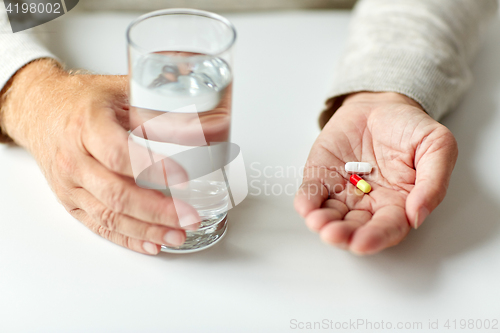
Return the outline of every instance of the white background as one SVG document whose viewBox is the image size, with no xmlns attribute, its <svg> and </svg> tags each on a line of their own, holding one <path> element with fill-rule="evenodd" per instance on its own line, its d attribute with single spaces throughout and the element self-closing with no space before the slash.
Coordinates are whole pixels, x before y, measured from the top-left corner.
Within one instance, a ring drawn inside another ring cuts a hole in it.
<svg viewBox="0 0 500 333">
<path fill-rule="evenodd" d="M 443 121 L 453 132 L 459 143 L 460 154 L 446 199 L 418 231 L 412 231 L 404 242 L 375 256 L 359 257 L 323 244 L 315 234 L 309 232 L 292 207 L 293 195 L 256 195 L 257 189 L 264 190 L 264 180 L 277 191 L 286 185 L 289 193 L 300 183 L 300 175 L 290 172 L 301 167 L 319 130 L 317 119 L 330 85 L 336 62 L 345 44 L 350 13 L 341 11 L 229 14 L 239 33 L 236 50 L 233 141 L 241 146 L 251 187 L 249 198 L 230 212 L 230 228 L 225 239 L 209 250 L 197 254 L 146 256 L 124 249 L 97 236 L 71 217 L 56 200 L 32 157 L 20 148 L 0 146 L 0 332 L 272 332 L 307 331 L 292 328 L 291 321 L 306 322 L 329 320 L 336 322 L 366 320 L 376 323 L 420 322 L 427 329 L 429 321 L 439 321 L 439 332 L 478 332 L 482 330 L 447 330 L 443 326 L 446 321 L 476 319 L 500 320 L 500 172 L 500 21 L 494 24 L 474 66 L 475 85 L 466 95 L 458 109 Z M 85 68 L 108 74 L 126 74 L 125 27 L 137 14 L 70 14 L 42 27 L 53 50 L 72 67 Z M 287 166 L 290 174 L 275 174 Z M 341 330 L 345 332 L 369 331 L 360 326 L 358 330 Z M 270 178 L 258 174 L 266 168 Z"/>
</svg>

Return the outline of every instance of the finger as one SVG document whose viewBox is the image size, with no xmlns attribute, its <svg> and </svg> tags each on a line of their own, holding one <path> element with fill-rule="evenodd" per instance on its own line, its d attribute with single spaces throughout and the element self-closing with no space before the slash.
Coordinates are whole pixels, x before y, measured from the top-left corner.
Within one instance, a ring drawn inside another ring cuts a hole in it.
<svg viewBox="0 0 500 333">
<path fill-rule="evenodd" d="M 425 219 L 442 201 L 446 194 L 452 172 L 458 156 L 458 151 L 456 141 L 450 131 L 446 131 L 444 134 L 440 134 L 438 139 L 428 138 L 425 141 L 430 143 L 428 147 L 422 146 L 419 149 L 422 153 L 420 157 L 417 150 L 416 162 L 416 179 L 414 188 L 411 190 L 407 198 L 406 205 L 407 216 L 410 223 L 415 229 L 419 227 Z"/>
<path fill-rule="evenodd" d="M 310 230 L 315 232 L 319 232 L 322 227 L 326 224 L 332 221 L 338 220 L 342 220 L 348 211 L 347 206 L 342 202 L 338 200 L 334 199 L 329 199 L 324 202 L 321 208 L 314 210 L 307 215 L 305 221 L 306 225 Z"/>
<path fill-rule="evenodd" d="M 178 144 L 186 146 L 203 146 L 208 144 L 205 131 L 212 132 L 210 127 L 215 125 L 214 131 L 220 132 L 221 131 L 227 133 L 229 126 L 227 115 L 225 117 L 219 114 L 215 115 L 221 122 L 211 122 L 212 124 L 205 123 L 203 127 L 201 121 L 213 117 L 209 116 L 214 111 L 207 111 L 208 115 L 198 115 L 195 108 L 189 112 L 163 112 L 159 113 L 151 110 L 138 110 L 134 109 L 133 114 L 132 126 L 138 126 L 131 129 L 135 132 L 140 130 L 144 133 L 144 137 L 157 142 L 162 142 Z"/>
<path fill-rule="evenodd" d="M 93 195 L 98 200 L 115 213 L 127 215 L 142 221 L 178 228 L 182 226 L 187 229 L 191 230 L 195 230 L 199 227 L 200 217 L 196 210 L 185 202 L 165 196 L 161 192 L 153 190 L 141 188 L 136 185 L 133 179 L 115 174 L 107 169 L 91 157 L 85 156 L 82 162 L 82 167 L 78 175 L 75 175 L 79 184 Z"/>
<path fill-rule="evenodd" d="M 294 201 L 294 206 L 296 210 L 302 217 L 306 217 L 310 212 L 321 207 L 324 201 L 335 196 L 337 198 L 341 192 L 345 190 L 346 183 L 345 179 L 336 172 L 333 177 L 317 178 L 304 178 L 303 182 L 297 192 Z"/>
<path fill-rule="evenodd" d="M 371 219 L 372 215 L 370 212 L 362 210 L 353 210 L 346 214 L 343 220 L 335 220 L 328 223 L 321 229 L 320 234 L 321 239 L 325 242 L 336 246 L 343 249 L 347 249 L 349 243 L 354 231 Z"/>
<path fill-rule="evenodd" d="M 70 198 L 75 203 L 91 217 L 95 222 L 108 230 L 136 239 L 147 241 L 157 244 L 164 244 L 172 246 L 180 246 L 185 242 L 186 236 L 184 231 L 163 226 L 147 223 L 122 214 L 116 213 L 101 203 L 86 190 L 82 188 L 75 188 L 70 193 Z"/>
<path fill-rule="evenodd" d="M 132 238 L 118 233 L 119 232 L 111 231 L 96 223 L 86 212 L 81 209 L 75 209 L 70 211 L 71 215 L 80 221 L 95 233 L 112 242 L 119 245 L 137 252 L 145 254 L 154 255 L 158 254 L 160 252 L 161 246 L 153 243 Z"/>
<path fill-rule="evenodd" d="M 137 178 L 142 172 L 158 162 L 162 160 L 166 173 L 171 181 L 175 180 L 176 183 L 183 183 L 188 180 L 188 176 L 185 170 L 177 163 L 171 159 L 165 157 L 151 151 L 150 147 L 142 146 L 133 141 L 135 137 L 140 141 L 144 141 L 144 134 L 140 126 L 132 133 L 136 136 L 129 135 L 120 124 L 116 117 L 114 109 L 103 108 L 92 114 L 97 118 L 92 120 L 92 126 L 85 127 L 82 134 L 82 142 L 84 147 L 88 153 L 110 170 L 123 175 Z"/>
<path fill-rule="evenodd" d="M 318 179 L 309 179 L 311 180 L 306 180 L 302 183 L 297 192 L 294 201 L 294 206 L 296 210 L 302 217 L 306 217 L 310 212 L 321 207 L 322 203 L 330 196 L 329 191 L 322 182 Z"/>
<path fill-rule="evenodd" d="M 397 206 L 386 206 L 377 210 L 371 219 L 363 225 L 358 228 L 354 231 L 348 248 L 354 253 L 359 254 L 373 254 L 380 251 L 385 248 L 398 244 L 408 233 L 410 229 L 406 216 L 405 208 Z"/>
<path fill-rule="evenodd" d="M 154 152 L 150 145 L 152 144 L 149 140 L 144 126 L 139 126 L 131 132 L 128 138 L 128 149 L 132 170 L 136 181 L 146 182 L 158 185 L 175 185 L 184 183 L 188 181 L 188 175 L 185 169 L 171 158 L 166 157 Z"/>
<path fill-rule="evenodd" d="M 88 122 L 90 125 L 84 127 L 82 133 L 82 143 L 87 152 L 109 169 L 115 172 L 132 177 L 133 175 L 129 152 L 128 135 L 124 128 L 120 125 L 113 109 L 103 107 L 90 114 L 93 119 Z"/>
<path fill-rule="evenodd" d="M 344 190 L 346 185 L 346 181 L 338 171 L 340 168 L 335 165 L 329 168 L 322 166 L 316 166 L 313 162 L 307 161 L 304 171 L 303 181 L 296 194 L 294 201 L 294 206 L 296 210 L 302 217 L 306 217 L 311 211 L 320 207 L 325 200 L 336 195 Z"/>
<path fill-rule="evenodd" d="M 140 171 L 136 169 L 137 164 L 136 163 L 137 159 L 134 158 L 134 162 L 132 163 L 134 171 L 134 178 L 137 185 L 143 188 L 147 188 L 165 190 L 167 187 L 179 189 L 183 189 L 188 187 L 188 173 L 178 164 L 170 159 L 166 158 L 152 164 L 146 165 L 145 168 Z"/>
</svg>

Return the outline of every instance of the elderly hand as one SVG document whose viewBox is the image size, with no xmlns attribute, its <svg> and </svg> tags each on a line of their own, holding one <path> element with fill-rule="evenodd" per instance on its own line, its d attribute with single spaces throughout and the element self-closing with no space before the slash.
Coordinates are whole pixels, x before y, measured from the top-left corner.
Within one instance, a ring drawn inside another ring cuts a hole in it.
<svg viewBox="0 0 500 333">
<path fill-rule="evenodd" d="M 450 131 L 427 115 L 417 103 L 405 96 L 395 93 L 370 93 L 365 92 L 350 95 L 327 123 L 311 149 L 305 168 L 303 182 L 295 197 L 295 207 L 310 229 L 318 233 L 323 241 L 358 254 L 372 254 L 399 243 L 408 233 L 411 227 L 417 228 L 445 197 L 451 174 L 458 156 L 457 143 Z M 370 162 L 374 168 L 371 174 L 362 176 L 372 187 L 372 191 L 365 195 L 349 182 L 349 176 L 344 169 L 344 164 L 351 161 Z"/>
<path fill-rule="evenodd" d="M 16 73 L 2 107 L 2 128 L 15 142 L 30 151 L 35 158 L 53 190 L 68 212 L 94 232 L 115 243 L 141 253 L 156 255 L 160 250 L 160 244 L 178 246 L 185 242 L 186 236 L 175 209 L 184 218 L 194 222 L 199 221 L 199 216 L 195 209 L 186 204 L 177 203 L 174 209 L 173 199 L 156 191 L 138 187 L 133 178 L 129 154 L 127 129 L 129 121 L 128 88 L 127 78 L 123 76 L 71 75 L 61 69 L 53 60 L 43 59 L 32 62 Z M 186 229 L 195 230 L 199 224 L 183 221 Z"/>
</svg>

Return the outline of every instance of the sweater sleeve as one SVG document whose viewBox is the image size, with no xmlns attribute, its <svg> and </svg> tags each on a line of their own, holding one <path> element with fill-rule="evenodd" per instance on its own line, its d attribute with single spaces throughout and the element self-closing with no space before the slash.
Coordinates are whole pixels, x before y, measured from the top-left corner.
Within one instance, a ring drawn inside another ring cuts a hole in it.
<svg viewBox="0 0 500 333">
<path fill-rule="evenodd" d="M 57 57 L 48 50 L 36 39 L 35 35 L 31 30 L 15 33 L 12 32 L 3 1 L 0 1 L 0 87 L 0 91 L 1 91 L 10 78 L 21 68 L 28 63 L 39 58 L 52 58 L 58 60 Z"/>
<path fill-rule="evenodd" d="M 362 91 L 382 92 L 387 91 L 401 93 L 417 101 L 429 115 L 438 120 L 455 106 L 471 83 L 471 62 L 479 46 L 488 22 L 496 13 L 498 5 L 497 0 L 361 0 L 355 7 L 346 50 L 340 61 L 336 73 L 333 88 L 326 103 L 327 108 L 320 117 L 320 126 L 323 127 L 342 102 L 343 98 L 346 94 Z"/>
</svg>

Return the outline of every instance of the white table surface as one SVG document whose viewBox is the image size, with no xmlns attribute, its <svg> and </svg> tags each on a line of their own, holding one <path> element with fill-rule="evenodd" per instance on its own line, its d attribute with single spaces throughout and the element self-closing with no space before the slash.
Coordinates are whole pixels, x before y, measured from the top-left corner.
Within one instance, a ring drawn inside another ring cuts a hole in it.
<svg viewBox="0 0 500 333">
<path fill-rule="evenodd" d="M 20 148 L 0 146 L 0 332 L 224 332 L 277 332 L 302 331 L 292 324 L 326 320 L 340 323 L 361 320 L 387 324 L 422 322 L 423 333 L 431 322 L 439 321 L 440 332 L 479 332 L 483 330 L 453 330 L 453 320 L 470 319 L 500 320 L 500 172 L 500 20 L 493 25 L 474 66 L 475 84 L 456 111 L 444 120 L 459 141 L 460 154 L 446 199 L 418 231 L 414 231 L 398 246 L 371 257 L 359 257 L 323 244 L 315 234 L 309 232 L 292 206 L 293 192 L 301 177 L 290 171 L 301 167 L 317 134 L 317 116 L 328 90 L 335 64 L 345 44 L 350 13 L 341 11 L 229 14 L 239 33 L 236 51 L 233 140 L 242 147 L 249 181 L 253 181 L 248 198 L 230 213 L 230 228 L 225 239 L 207 251 L 187 255 L 162 254 L 156 257 L 138 254 L 100 238 L 71 217 L 57 201 L 32 157 Z M 125 27 L 139 13 L 117 14 L 87 14 L 71 13 L 43 27 L 53 49 L 72 67 L 82 67 L 109 74 L 126 74 Z M 289 184 L 288 195 L 264 195 L 264 180 L 276 190 Z M 360 327 L 336 331 L 348 332 L 367 331 Z M 290 175 L 279 175 L 280 169 L 289 167 Z M 258 176 L 265 169 L 275 177 Z M 451 329 L 442 327 L 449 318 Z M 418 331 L 391 329 L 395 332 Z"/>
</svg>

